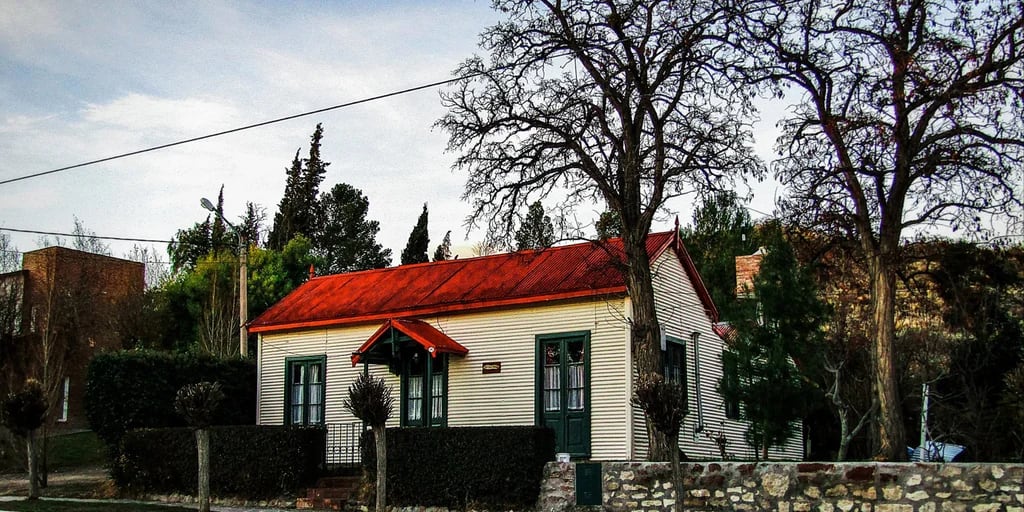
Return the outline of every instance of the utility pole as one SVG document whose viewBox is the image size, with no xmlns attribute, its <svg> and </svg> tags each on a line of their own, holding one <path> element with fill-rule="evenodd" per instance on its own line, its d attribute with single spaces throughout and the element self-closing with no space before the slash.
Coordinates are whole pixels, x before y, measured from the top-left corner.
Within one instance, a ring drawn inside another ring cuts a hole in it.
<svg viewBox="0 0 1024 512">
<path fill-rule="evenodd" d="M 243 359 L 247 357 L 248 334 L 247 333 L 247 265 L 248 243 L 244 233 L 240 230 L 236 229 L 239 239 L 239 256 L 240 262 L 239 285 L 240 315 L 239 338 L 239 345 L 240 355 Z"/>
<path fill-rule="evenodd" d="M 247 358 L 247 343 L 248 339 L 247 328 L 247 265 L 248 243 L 244 233 L 224 217 L 213 205 L 207 198 L 201 198 L 201 206 L 205 209 L 212 212 L 236 232 L 238 239 L 239 265 L 239 316 L 240 320 L 239 333 L 239 353 L 242 358 Z"/>
</svg>

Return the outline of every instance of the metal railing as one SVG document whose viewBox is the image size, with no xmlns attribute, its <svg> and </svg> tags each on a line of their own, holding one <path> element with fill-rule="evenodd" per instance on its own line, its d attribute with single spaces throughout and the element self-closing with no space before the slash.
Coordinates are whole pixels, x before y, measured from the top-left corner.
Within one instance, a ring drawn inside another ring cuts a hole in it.
<svg viewBox="0 0 1024 512">
<path fill-rule="evenodd" d="M 365 428 L 362 422 L 352 423 L 330 423 L 326 425 L 327 431 L 326 463 L 329 468 L 333 468 L 349 466 L 358 466 L 361 462 L 360 439 Z"/>
</svg>

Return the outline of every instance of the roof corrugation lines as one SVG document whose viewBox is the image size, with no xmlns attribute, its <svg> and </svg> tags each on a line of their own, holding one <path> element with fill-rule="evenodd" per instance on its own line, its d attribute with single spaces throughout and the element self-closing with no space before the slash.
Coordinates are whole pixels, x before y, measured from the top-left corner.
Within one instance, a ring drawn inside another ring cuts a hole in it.
<svg viewBox="0 0 1024 512">
<path fill-rule="evenodd" d="M 613 262 L 623 257 L 621 239 L 612 239 L 602 247 L 593 242 L 467 259 L 399 266 L 390 268 L 317 277 L 309 280 L 251 322 L 250 332 L 266 332 L 358 323 L 383 319 L 415 316 L 614 293 L 625 293 L 624 278 Z M 653 259 L 672 244 L 673 232 L 650 234 L 647 241 L 648 253 Z M 680 246 L 681 256 L 688 271 L 699 281 L 685 251 Z"/>
</svg>

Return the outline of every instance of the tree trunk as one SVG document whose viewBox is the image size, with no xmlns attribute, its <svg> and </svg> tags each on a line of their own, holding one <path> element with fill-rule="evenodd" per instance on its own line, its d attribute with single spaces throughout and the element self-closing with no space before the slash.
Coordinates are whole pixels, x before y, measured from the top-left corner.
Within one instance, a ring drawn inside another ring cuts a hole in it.
<svg viewBox="0 0 1024 512">
<path fill-rule="evenodd" d="M 49 441 L 48 428 L 45 423 L 41 428 L 42 430 L 41 445 L 39 448 L 39 454 L 37 463 L 38 471 L 37 469 L 39 486 L 44 489 L 48 487 L 48 453 Z"/>
<path fill-rule="evenodd" d="M 836 459 L 837 462 L 845 461 L 847 455 L 848 447 L 851 437 L 849 434 L 848 414 L 845 408 L 840 408 L 838 412 L 840 431 L 838 453 Z"/>
<path fill-rule="evenodd" d="M 882 460 L 895 461 L 902 461 L 907 459 L 905 447 L 905 428 L 903 424 L 899 397 L 898 380 L 896 376 L 894 347 L 895 343 L 895 291 L 896 277 L 892 264 L 884 254 L 875 254 L 870 268 L 873 309 L 873 324 L 875 335 L 872 355 L 873 367 L 873 379 L 872 383 L 878 407 L 877 432 L 878 444 L 876 457 Z"/>
<path fill-rule="evenodd" d="M 373 427 L 373 429 L 377 459 L 376 496 L 375 510 L 378 512 L 384 512 L 386 504 L 386 495 L 387 491 L 386 480 L 386 468 L 387 464 L 386 453 L 386 428 L 382 425 Z"/>
<path fill-rule="evenodd" d="M 29 492 L 28 499 L 33 500 L 38 499 L 40 495 L 40 489 L 38 477 L 38 460 L 36 452 L 35 440 L 36 434 L 36 430 L 31 430 L 27 433 L 26 440 L 27 458 L 28 468 Z"/>
<path fill-rule="evenodd" d="M 646 247 L 646 231 L 641 235 L 623 233 L 623 243 L 626 256 L 624 275 L 631 306 L 630 321 L 631 348 L 637 378 L 663 373 L 660 346 L 660 328 L 656 314 L 649 256 Z M 648 461 L 671 461 L 672 451 L 668 438 L 656 430 L 647 417 L 646 422 L 649 446 Z"/>
<path fill-rule="evenodd" d="M 673 487 L 675 490 L 674 512 L 683 512 L 683 501 L 685 496 L 679 452 L 678 448 L 672 451 L 671 462 L 673 481 Z M 673 436 L 669 436 L 669 442 L 674 446 L 678 447 L 678 433 Z"/>
<path fill-rule="evenodd" d="M 200 428 L 195 431 L 195 435 L 197 444 L 198 468 L 198 508 L 199 512 L 210 512 L 209 457 L 209 429 L 205 428 Z"/>
</svg>

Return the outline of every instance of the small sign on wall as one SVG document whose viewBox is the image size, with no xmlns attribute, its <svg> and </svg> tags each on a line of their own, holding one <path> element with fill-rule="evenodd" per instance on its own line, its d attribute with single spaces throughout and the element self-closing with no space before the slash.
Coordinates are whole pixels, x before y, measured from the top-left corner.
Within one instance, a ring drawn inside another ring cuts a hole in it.
<svg viewBox="0 0 1024 512">
<path fill-rule="evenodd" d="M 486 362 L 482 364 L 482 374 L 494 374 L 501 373 L 501 362 Z"/>
</svg>

